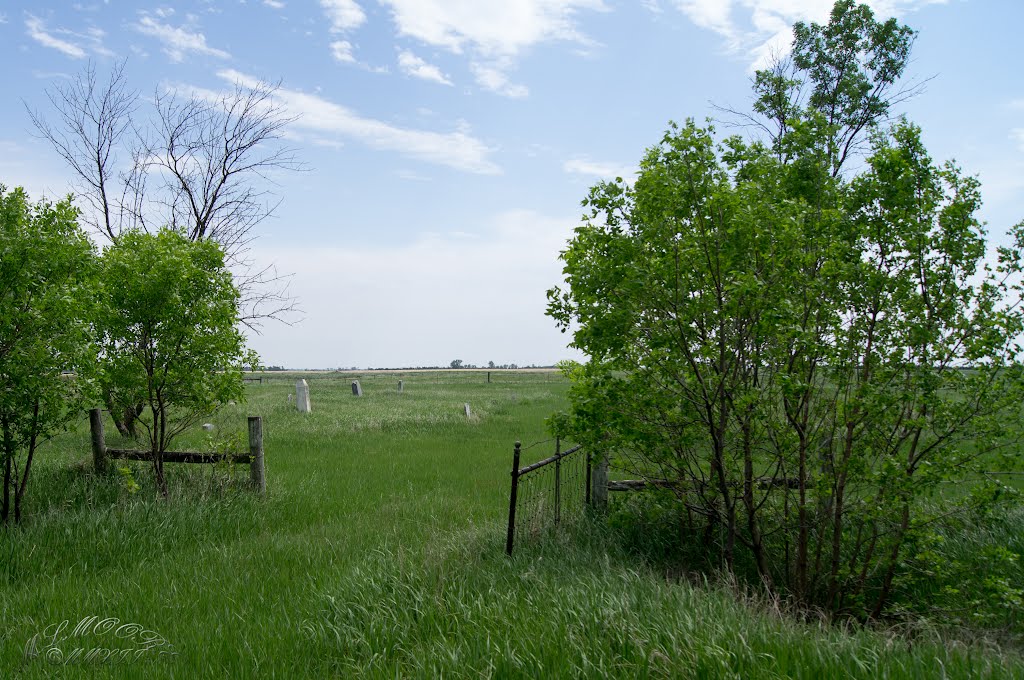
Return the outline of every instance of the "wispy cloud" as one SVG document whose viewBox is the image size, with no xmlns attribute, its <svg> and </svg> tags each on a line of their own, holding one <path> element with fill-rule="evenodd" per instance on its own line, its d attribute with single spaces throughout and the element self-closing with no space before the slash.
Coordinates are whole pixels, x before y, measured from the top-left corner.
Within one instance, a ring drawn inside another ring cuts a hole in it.
<svg viewBox="0 0 1024 680">
<path fill-rule="evenodd" d="M 472 71 L 479 85 L 485 89 L 510 97 L 525 97 L 528 93 L 526 86 L 510 83 L 509 73 L 515 66 L 517 57 L 535 45 L 553 41 L 566 41 L 589 45 L 594 43 L 576 27 L 575 15 L 582 10 L 607 10 L 603 0 L 505 0 L 501 2 L 452 2 L 445 0 L 380 0 L 389 6 L 399 34 L 457 54 L 469 54 Z"/>
<path fill-rule="evenodd" d="M 86 57 L 86 51 L 76 44 L 60 39 L 48 33 L 43 21 L 36 17 L 29 15 L 26 21 L 27 34 L 34 40 L 43 46 L 57 50 L 73 58 L 80 59 Z"/>
<path fill-rule="evenodd" d="M 172 62 L 181 62 L 190 54 L 197 54 L 217 57 L 223 59 L 230 59 L 231 55 L 226 51 L 209 46 L 206 41 L 205 35 L 186 26 L 177 27 L 162 23 L 145 13 L 134 26 L 135 30 L 143 34 L 157 39 L 162 45 L 162 49 Z"/>
<path fill-rule="evenodd" d="M 285 8 L 285 3 L 278 0 L 263 0 L 263 5 L 279 10 Z"/>
<path fill-rule="evenodd" d="M 355 0 L 320 0 L 320 4 L 331 23 L 331 33 L 341 33 L 360 27 L 366 20 L 365 12 Z"/>
<path fill-rule="evenodd" d="M 399 67 L 402 72 L 413 77 L 442 84 L 451 86 L 453 82 L 436 66 L 428 63 L 408 50 L 404 50 L 399 53 L 398 60 Z"/>
<path fill-rule="evenodd" d="M 335 60 L 342 63 L 357 63 L 353 53 L 353 45 L 348 41 L 339 40 L 331 42 L 330 45 L 332 55 Z"/>
<path fill-rule="evenodd" d="M 564 172 L 603 179 L 613 179 L 620 176 L 627 181 L 632 182 L 635 177 L 637 171 L 635 167 L 606 162 L 594 161 L 585 157 L 577 157 L 566 161 L 563 165 Z"/>
<path fill-rule="evenodd" d="M 27 35 L 40 44 L 46 47 L 57 50 L 72 58 L 78 59 L 85 58 L 90 53 L 102 56 L 113 56 L 113 52 L 104 46 L 105 32 L 95 27 L 86 28 L 84 32 L 78 32 L 66 29 L 48 29 L 43 20 L 29 13 L 25 21 Z"/>
<path fill-rule="evenodd" d="M 833 4 L 831 0 L 672 0 L 672 4 L 698 26 L 719 34 L 723 39 L 723 47 L 728 52 L 747 55 L 751 61 L 751 69 L 761 68 L 767 64 L 772 56 L 787 53 L 792 41 L 792 25 L 798 21 L 811 21 L 821 23 L 827 21 Z M 947 0 L 862 0 L 881 17 L 899 16 L 928 4 L 943 4 Z M 644 3 L 650 10 L 660 6 Z"/>
<path fill-rule="evenodd" d="M 476 62 L 470 63 L 470 69 L 479 85 L 489 91 L 511 98 L 525 98 L 530 92 L 525 85 L 511 83 L 507 71 L 511 69 L 511 62 L 507 57 L 487 63 Z"/>
<path fill-rule="evenodd" d="M 479 174 L 498 174 L 502 170 L 489 158 L 492 150 L 471 134 L 465 126 L 451 132 L 437 132 L 399 127 L 387 122 L 361 116 L 352 110 L 319 96 L 285 88 L 276 91 L 276 99 L 289 113 L 299 116 L 293 127 L 314 133 L 318 139 L 333 139 L 342 138 L 355 139 L 373 148 L 395 152 L 427 162 L 447 166 L 461 171 Z M 225 69 L 216 74 L 222 79 L 252 87 L 258 82 L 255 78 L 231 69 Z M 206 92 L 209 97 L 217 94 Z"/>
</svg>

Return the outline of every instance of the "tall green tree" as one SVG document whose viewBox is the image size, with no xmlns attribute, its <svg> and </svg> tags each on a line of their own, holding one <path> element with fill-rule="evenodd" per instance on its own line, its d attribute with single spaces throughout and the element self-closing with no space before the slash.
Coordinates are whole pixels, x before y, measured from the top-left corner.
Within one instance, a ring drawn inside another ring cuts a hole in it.
<svg viewBox="0 0 1024 680">
<path fill-rule="evenodd" d="M 985 483 L 972 484 L 973 493 L 951 498 L 934 494 L 941 482 L 972 480 L 1013 432 L 1023 388 L 1017 339 L 1024 325 L 1019 303 L 1023 225 L 1010 231 L 1014 247 L 1000 249 L 987 267 L 978 182 L 951 164 L 933 163 L 921 142 L 921 129 L 903 120 L 884 130 L 875 125 L 887 111 L 881 94 L 904 69 L 911 32 L 890 22 L 876 23 L 867 8 L 839 1 L 827 26 L 795 27 L 794 60 L 805 79 L 777 105 L 782 125 L 767 145 L 732 137 L 718 142 L 711 127 L 673 126 L 643 160 L 635 186 L 618 182 L 597 184 L 583 204 L 590 210 L 562 256 L 568 289 L 551 289 L 549 312 L 590 360 L 573 369 L 571 426 L 578 437 L 640 475 L 673 480 L 683 532 L 703 541 L 706 551 L 726 567 L 832 611 L 880 616 L 914 546 L 941 517 L 985 505 Z M 860 134 L 865 134 L 864 170 L 857 175 L 843 169 Z M 814 93 L 805 103 L 793 93 L 809 89 Z M 754 83 L 758 89 L 774 74 L 761 73 Z"/>
<path fill-rule="evenodd" d="M 22 521 L 24 500 L 38 446 L 63 429 L 82 411 L 83 398 L 88 396 L 90 367 L 94 364 L 91 326 L 94 290 L 95 258 L 92 244 L 77 224 L 77 211 L 68 199 L 54 204 L 44 201 L 33 204 L 21 188 L 8 191 L 0 184 L 0 462 L 3 478 L 1 521 L 6 524 Z"/>
<path fill-rule="evenodd" d="M 165 496 L 169 494 L 162 459 L 174 438 L 228 400 L 244 400 L 243 365 L 256 365 L 256 356 L 245 349 L 244 337 L 238 329 L 240 294 L 225 263 L 224 250 L 212 240 L 193 241 L 173 230 L 165 229 L 153 234 L 127 231 L 103 253 L 102 271 L 105 283 L 98 323 L 102 336 L 102 385 L 121 407 L 143 404 L 138 421 L 148 438 L 157 488 Z"/>
</svg>

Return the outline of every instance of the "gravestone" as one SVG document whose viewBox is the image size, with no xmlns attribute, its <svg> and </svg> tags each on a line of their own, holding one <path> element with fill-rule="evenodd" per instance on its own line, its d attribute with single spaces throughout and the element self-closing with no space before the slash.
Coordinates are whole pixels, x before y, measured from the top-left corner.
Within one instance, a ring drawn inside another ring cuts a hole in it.
<svg viewBox="0 0 1024 680">
<path fill-rule="evenodd" d="M 305 379 L 301 379 L 296 382 L 296 397 L 295 395 L 297 410 L 302 413 L 307 413 L 311 412 L 311 408 L 309 391 L 309 387 Z"/>
<path fill-rule="evenodd" d="M 214 425 L 210 423 L 206 423 L 202 425 L 202 429 L 207 432 L 215 430 L 214 429 Z"/>
<path fill-rule="evenodd" d="M 352 380 L 352 395 L 359 397 L 363 396 L 363 395 L 360 383 L 358 380 Z"/>
<path fill-rule="evenodd" d="M 404 388 L 404 381 L 399 379 L 398 383 L 397 392 L 402 395 Z"/>
<path fill-rule="evenodd" d="M 465 403 L 464 406 L 464 411 L 466 418 L 471 418 L 472 416 L 470 405 L 469 403 Z"/>
</svg>

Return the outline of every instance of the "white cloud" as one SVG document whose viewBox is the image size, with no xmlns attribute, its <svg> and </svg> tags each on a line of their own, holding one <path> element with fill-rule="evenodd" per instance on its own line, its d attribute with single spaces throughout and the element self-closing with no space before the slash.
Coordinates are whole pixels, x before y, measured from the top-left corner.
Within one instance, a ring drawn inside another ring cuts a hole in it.
<svg viewBox="0 0 1024 680">
<path fill-rule="evenodd" d="M 331 135 L 357 139 L 374 148 L 398 152 L 424 161 L 478 174 L 499 174 L 501 169 L 488 157 L 492 150 L 474 136 L 463 126 L 452 132 L 437 132 L 398 127 L 389 123 L 361 116 L 350 109 L 318 96 L 281 87 L 276 93 L 277 100 L 291 114 L 300 116 L 293 126 L 326 136 Z M 249 86 L 257 84 L 257 79 L 234 70 L 221 70 L 217 75 L 223 79 Z M 212 97 L 217 93 L 205 93 Z"/>
<path fill-rule="evenodd" d="M 167 18 L 175 14 L 175 9 L 171 7 L 159 7 L 153 11 L 155 15 L 161 18 Z"/>
<path fill-rule="evenodd" d="M 479 85 L 485 89 L 510 98 L 525 98 L 529 92 L 527 86 L 520 84 L 514 84 L 510 82 L 507 72 L 511 67 L 510 59 L 505 58 L 492 62 L 486 63 L 474 62 L 470 64 L 470 69 Z"/>
<path fill-rule="evenodd" d="M 353 47 L 351 43 L 347 41 L 335 41 L 330 43 L 331 52 L 334 59 L 339 62 L 344 63 L 357 63 L 353 53 Z"/>
<path fill-rule="evenodd" d="M 8 23 L 7 22 L 7 18 L 5 14 L 0 13 L 0 25 Z"/>
<path fill-rule="evenodd" d="M 480 2 L 473 0 L 453 2 L 446 0 L 381 0 L 391 7 L 393 16 L 401 34 L 413 37 L 432 45 L 444 47 L 455 52 L 470 48 L 487 55 L 514 55 L 535 44 L 552 40 L 588 42 L 572 20 L 578 9 L 604 10 L 605 6 L 602 0 L 505 0 L 501 2 Z"/>
<path fill-rule="evenodd" d="M 163 46 L 163 50 L 173 62 L 182 62 L 189 53 L 201 54 L 226 59 L 230 59 L 231 55 L 225 51 L 207 45 L 205 36 L 201 33 L 193 31 L 184 27 L 174 27 L 168 24 L 161 23 L 144 13 L 140 20 L 133 26 L 137 31 L 145 35 L 156 38 Z"/>
<path fill-rule="evenodd" d="M 751 60 L 751 69 L 761 68 L 767 64 L 772 56 L 787 53 L 792 42 L 792 25 L 798 21 L 823 23 L 827 22 L 834 0 L 673 0 L 674 6 L 698 26 L 719 34 L 724 40 L 724 47 L 729 52 L 746 54 Z M 947 0 L 864 0 L 874 11 L 879 18 L 897 16 L 929 4 L 941 4 Z"/>
<path fill-rule="evenodd" d="M 408 50 L 404 50 L 399 53 L 398 60 L 398 65 L 402 72 L 414 77 L 442 84 L 451 86 L 453 82 L 436 66 L 428 63 Z"/>
<path fill-rule="evenodd" d="M 28 35 L 34 40 L 40 44 L 46 47 L 58 50 L 66 55 L 76 59 L 84 58 L 87 54 L 86 50 L 79 45 L 57 37 L 47 31 L 45 24 L 42 20 L 32 15 L 28 15 L 25 22 Z"/>
<path fill-rule="evenodd" d="M 563 169 L 566 173 L 584 175 L 608 180 L 620 177 L 627 181 L 632 181 L 638 171 L 635 167 L 591 160 L 585 157 L 577 157 L 566 161 L 563 165 Z"/>
<path fill-rule="evenodd" d="M 320 0 L 320 4 L 331 23 L 331 33 L 341 33 L 360 27 L 366 20 L 366 14 L 355 0 Z"/>
<path fill-rule="evenodd" d="M 526 210 L 511 210 L 486 219 L 483 224 L 443 225 L 444 234 L 425 233 L 413 242 L 391 247 L 261 247 L 258 242 L 254 251 L 261 264 L 275 261 L 279 270 L 296 272 L 291 287 L 305 313 L 305 320 L 294 327 L 267 325 L 262 335 L 250 341 L 266 362 L 298 367 L 445 365 L 457 356 L 471 363 L 548 363 L 580 355 L 565 348 L 570 336 L 560 334 L 553 321 L 544 315 L 547 289 L 562 282 L 561 265 L 557 258 L 578 223 L 574 217 L 557 218 Z M 360 332 L 346 332 L 356 324 Z"/>
<path fill-rule="evenodd" d="M 514 67 L 515 59 L 534 45 L 552 41 L 568 41 L 589 45 L 594 43 L 577 28 L 574 16 L 581 10 L 606 11 L 604 0 L 505 0 L 501 2 L 481 2 L 474 0 L 380 0 L 389 7 L 400 35 L 411 37 L 429 45 L 446 49 L 454 53 L 471 55 L 471 66 L 478 83 L 486 89 L 506 96 L 523 97 L 528 93 L 526 86 L 509 83 L 508 72 Z"/>
<path fill-rule="evenodd" d="M 263 0 L 263 5 L 279 10 L 285 8 L 285 3 L 278 0 Z"/>
</svg>

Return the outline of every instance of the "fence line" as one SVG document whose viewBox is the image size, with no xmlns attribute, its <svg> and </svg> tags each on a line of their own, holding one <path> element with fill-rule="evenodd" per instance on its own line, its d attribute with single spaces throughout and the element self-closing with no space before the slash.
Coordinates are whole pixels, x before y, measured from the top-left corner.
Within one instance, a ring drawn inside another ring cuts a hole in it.
<svg viewBox="0 0 1024 680">
<path fill-rule="evenodd" d="M 190 463 L 207 464 L 221 462 L 227 462 L 250 465 L 250 482 L 261 494 L 266 492 L 266 484 L 262 426 L 262 417 L 251 415 L 248 419 L 249 453 L 176 452 L 172 451 L 163 452 L 162 461 L 172 463 Z M 103 410 L 93 408 L 90 412 L 91 437 L 95 471 L 100 474 L 107 473 L 110 459 L 117 459 L 143 461 L 153 461 L 153 452 L 125 449 L 115 449 L 106 447 L 103 420 Z"/>
<path fill-rule="evenodd" d="M 591 491 L 592 480 L 600 475 L 593 475 L 591 456 L 578 445 L 562 451 L 560 438 L 555 438 L 555 454 L 525 467 L 519 468 L 522 449 L 521 442 L 516 441 L 514 446 L 506 546 L 506 554 L 512 555 L 517 526 L 535 533 L 549 523 L 557 528 L 565 514 L 579 514 L 595 500 Z M 544 483 L 550 479 L 550 486 Z"/>
</svg>

